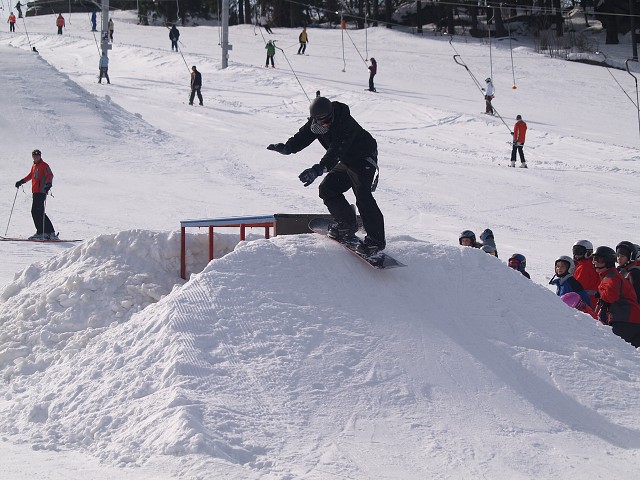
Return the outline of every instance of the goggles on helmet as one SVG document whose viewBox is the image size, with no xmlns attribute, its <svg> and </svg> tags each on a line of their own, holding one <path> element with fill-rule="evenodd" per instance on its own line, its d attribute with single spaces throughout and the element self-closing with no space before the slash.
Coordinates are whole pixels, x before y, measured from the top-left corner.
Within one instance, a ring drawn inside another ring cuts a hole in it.
<svg viewBox="0 0 640 480">
<path fill-rule="evenodd" d="M 587 248 L 581 245 L 574 245 L 572 251 L 574 256 L 585 256 L 587 252 Z"/>
</svg>

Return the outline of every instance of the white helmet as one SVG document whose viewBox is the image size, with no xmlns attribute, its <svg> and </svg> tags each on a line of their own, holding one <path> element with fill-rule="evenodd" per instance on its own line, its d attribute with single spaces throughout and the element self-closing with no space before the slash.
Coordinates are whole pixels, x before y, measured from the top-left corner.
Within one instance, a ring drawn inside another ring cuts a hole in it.
<svg viewBox="0 0 640 480">
<path fill-rule="evenodd" d="M 567 263 L 568 273 L 569 274 L 573 274 L 575 269 L 575 265 L 573 260 L 571 257 L 562 255 L 555 260 L 554 265 L 555 265 L 560 261 Z"/>
<path fill-rule="evenodd" d="M 573 244 L 573 251 L 574 259 L 576 255 L 580 256 L 584 255 L 586 258 L 590 258 L 593 253 L 593 246 L 591 242 L 587 240 L 579 240 Z M 583 248 L 578 248 L 578 252 L 576 252 L 576 247 L 581 247 Z M 586 249 L 586 253 L 582 253 L 580 252 Z"/>
</svg>

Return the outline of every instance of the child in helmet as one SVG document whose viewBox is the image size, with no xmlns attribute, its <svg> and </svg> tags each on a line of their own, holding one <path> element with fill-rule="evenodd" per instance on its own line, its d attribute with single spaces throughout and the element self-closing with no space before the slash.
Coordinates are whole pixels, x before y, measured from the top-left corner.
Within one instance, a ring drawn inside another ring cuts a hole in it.
<svg viewBox="0 0 640 480">
<path fill-rule="evenodd" d="M 635 290 L 637 299 L 640 299 L 640 263 L 637 259 L 638 255 L 638 246 L 628 241 L 621 241 L 616 247 L 616 253 L 618 266 L 617 269 L 626 279 L 630 281 Z"/>
<path fill-rule="evenodd" d="M 485 252 L 497 257 L 498 255 L 496 244 L 492 230 L 487 228 L 482 233 L 480 236 L 481 242 L 477 242 L 475 233 L 470 230 L 464 230 L 459 237 L 459 244 L 463 246 L 469 246 L 482 249 Z"/>
<path fill-rule="evenodd" d="M 616 256 L 616 251 L 606 246 L 600 246 L 593 252 L 592 261 L 601 281 L 598 287 L 599 296 L 595 310 L 601 323 L 612 326 L 612 332 L 637 348 L 640 347 L 640 306 L 637 301 L 636 293 L 631 285 L 615 268 Z"/>
<path fill-rule="evenodd" d="M 591 301 L 591 305 L 595 307 L 597 298 L 595 296 L 600 282 L 600 278 L 594 267 L 591 257 L 593 252 L 593 246 L 591 242 L 587 240 L 579 240 L 573 245 L 572 250 L 575 269 L 573 274 L 575 279 L 579 281 L 589 296 Z"/>
<path fill-rule="evenodd" d="M 549 283 L 551 285 L 555 285 L 557 289 L 557 295 L 561 297 L 566 294 L 573 292 L 577 293 L 585 304 L 591 307 L 590 299 L 580 282 L 575 279 L 573 275 L 574 269 L 574 260 L 567 256 L 560 256 L 555 261 L 555 273 Z"/>
<path fill-rule="evenodd" d="M 565 304 L 582 312 L 591 315 L 594 319 L 598 319 L 596 314 L 594 310 L 590 306 L 586 304 L 578 294 L 574 292 L 568 292 L 570 293 L 562 294 L 561 298 Z"/>
<path fill-rule="evenodd" d="M 274 61 L 274 57 L 276 52 L 275 41 L 269 40 L 266 45 L 265 48 L 267 51 L 267 55 L 266 60 L 265 67 L 269 67 L 269 60 L 271 63 L 272 68 L 275 68 Z"/>
<path fill-rule="evenodd" d="M 530 276 L 528 272 L 526 272 L 526 258 L 523 254 L 515 253 L 508 259 L 508 266 L 513 269 L 518 271 L 524 276 L 530 280 Z"/>
</svg>

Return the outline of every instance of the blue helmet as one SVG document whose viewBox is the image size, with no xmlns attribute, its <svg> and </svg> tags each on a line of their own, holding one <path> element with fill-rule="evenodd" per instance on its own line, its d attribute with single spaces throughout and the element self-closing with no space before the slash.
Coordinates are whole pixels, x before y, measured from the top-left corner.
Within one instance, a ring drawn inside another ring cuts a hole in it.
<svg viewBox="0 0 640 480">
<path fill-rule="evenodd" d="M 509 258 L 508 263 L 510 267 L 522 272 L 526 269 L 526 258 L 523 254 L 515 253 Z"/>
</svg>

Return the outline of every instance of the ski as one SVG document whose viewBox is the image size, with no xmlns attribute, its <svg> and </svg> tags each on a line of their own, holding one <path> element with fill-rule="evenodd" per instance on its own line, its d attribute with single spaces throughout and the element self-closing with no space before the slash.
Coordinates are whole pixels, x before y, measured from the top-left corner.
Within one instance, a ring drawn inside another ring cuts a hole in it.
<svg viewBox="0 0 640 480">
<path fill-rule="evenodd" d="M 72 243 L 81 242 L 84 240 L 80 239 L 39 239 L 17 238 L 0 236 L 0 241 L 28 242 L 43 243 Z"/>
<path fill-rule="evenodd" d="M 357 247 L 361 240 L 356 236 L 347 240 L 341 241 L 328 236 L 327 234 L 328 226 L 333 221 L 325 218 L 318 218 L 310 220 L 309 229 L 315 233 L 320 235 L 340 245 L 354 255 L 372 267 L 378 269 L 385 269 L 401 267 L 407 266 L 384 252 L 379 252 L 370 256 L 365 255 L 357 251 Z"/>
</svg>

